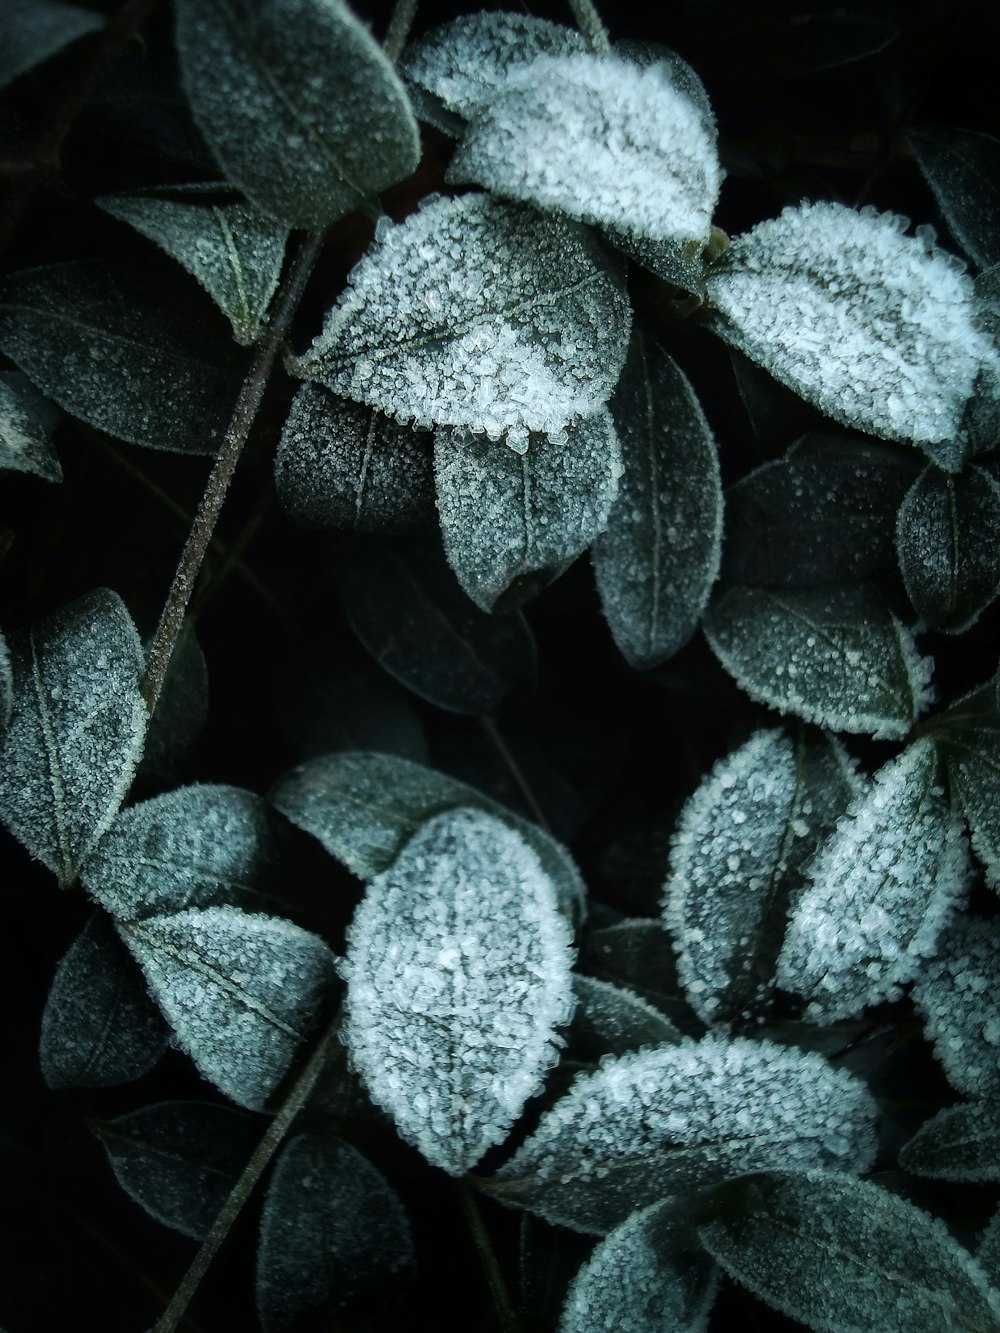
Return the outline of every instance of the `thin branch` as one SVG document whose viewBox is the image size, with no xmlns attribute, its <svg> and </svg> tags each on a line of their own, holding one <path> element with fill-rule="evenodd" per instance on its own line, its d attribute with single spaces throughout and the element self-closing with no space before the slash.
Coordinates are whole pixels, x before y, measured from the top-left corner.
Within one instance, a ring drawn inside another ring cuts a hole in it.
<svg viewBox="0 0 1000 1333">
<path fill-rule="evenodd" d="M 479 719 L 482 727 L 492 742 L 528 806 L 536 823 L 552 836 L 552 830 L 546 817 L 511 750 L 506 743 L 495 721 L 490 717 L 483 716 Z"/>
<path fill-rule="evenodd" d="M 574 16 L 575 22 L 587 41 L 592 51 L 602 55 L 609 54 L 612 49 L 607 31 L 592 0 L 569 0 L 569 4 Z"/>
<path fill-rule="evenodd" d="M 396 64 L 406 44 L 417 10 L 418 0 L 396 0 L 383 46 L 384 51 L 391 64 Z"/>
<path fill-rule="evenodd" d="M 487 1231 L 482 1219 L 477 1201 L 468 1182 L 459 1179 L 455 1184 L 464 1216 L 468 1224 L 490 1293 L 497 1316 L 503 1333 L 521 1333 L 521 1322 L 506 1286 Z"/>
</svg>

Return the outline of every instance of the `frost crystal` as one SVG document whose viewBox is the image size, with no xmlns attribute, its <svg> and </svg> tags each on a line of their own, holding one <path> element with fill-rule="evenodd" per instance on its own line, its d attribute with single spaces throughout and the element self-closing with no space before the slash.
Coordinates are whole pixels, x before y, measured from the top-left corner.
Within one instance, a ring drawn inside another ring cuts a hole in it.
<svg viewBox="0 0 1000 1333">
<path fill-rule="evenodd" d="M 29 473 L 50 481 L 62 481 L 62 473 L 58 457 L 49 440 L 51 426 L 43 399 L 25 377 L 16 372 L 0 373 L 0 471 L 17 471 Z"/>
<path fill-rule="evenodd" d="M 618 1054 L 644 1046 L 681 1041 L 683 1035 L 665 1015 L 632 990 L 609 982 L 578 973 L 573 982 L 577 1003 L 568 1043 L 574 1051 L 595 1059 L 607 1053 Z"/>
<path fill-rule="evenodd" d="M 947 1107 L 925 1122 L 917 1133 L 899 1152 L 899 1164 L 906 1170 L 918 1175 L 956 1182 L 1000 1182 L 1000 1129 L 998 1125 L 994 1096 L 988 1100 Z"/>
<path fill-rule="evenodd" d="M 946 724 L 941 731 L 940 745 L 945 758 L 953 801 L 968 823 L 973 849 L 983 865 L 987 885 L 1000 892 L 1000 715 L 995 679 L 958 702 L 944 716 Z"/>
<path fill-rule="evenodd" d="M 569 1021 L 572 1010 L 570 932 L 558 912 L 553 886 L 530 847 L 505 824 L 480 810 L 460 809 L 432 818 L 416 833 L 390 868 L 371 883 L 350 927 L 343 971 L 348 987 L 345 1041 L 374 1101 L 391 1114 L 402 1137 L 419 1149 L 430 1162 L 457 1176 L 473 1166 L 488 1148 L 500 1142 L 556 1057 L 556 1027 Z"/>
</svg>

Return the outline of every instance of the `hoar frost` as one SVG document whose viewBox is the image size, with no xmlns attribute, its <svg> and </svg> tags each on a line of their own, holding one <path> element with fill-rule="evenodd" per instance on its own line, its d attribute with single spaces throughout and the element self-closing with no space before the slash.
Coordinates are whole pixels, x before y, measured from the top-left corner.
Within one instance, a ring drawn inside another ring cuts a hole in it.
<svg viewBox="0 0 1000 1333">
<path fill-rule="evenodd" d="M 932 1042 L 936 1056 L 953 1088 L 968 1095 L 995 1100 L 1000 1091 L 1000 962 L 1000 926 L 997 921 L 967 918 L 955 923 L 942 940 L 938 954 L 914 987 L 913 1000 L 926 1022 L 926 1034 Z"/>
</svg>

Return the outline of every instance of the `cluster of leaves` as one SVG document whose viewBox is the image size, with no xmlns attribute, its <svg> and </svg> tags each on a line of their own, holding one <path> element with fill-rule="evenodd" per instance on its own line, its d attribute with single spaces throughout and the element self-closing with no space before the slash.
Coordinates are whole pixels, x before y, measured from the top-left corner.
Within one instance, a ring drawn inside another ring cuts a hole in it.
<svg viewBox="0 0 1000 1333">
<path fill-rule="evenodd" d="M 258 498 L 238 538 L 181 570 L 198 591 L 180 635 L 143 641 L 135 621 L 156 616 L 170 565 L 116 543 L 74 583 L 58 526 L 19 516 L 11 535 L 60 566 L 37 597 L 24 560 L 0 654 L 0 817 L 20 848 L 17 876 L 41 880 L 33 920 L 67 907 L 32 1049 L 47 1108 L 79 1096 L 121 1188 L 154 1219 L 214 1253 L 267 1168 L 252 1284 L 263 1329 L 476 1326 L 485 1298 L 450 1262 L 453 1232 L 476 1249 L 500 1328 L 695 1330 L 783 1317 L 817 1328 L 1000 1330 L 996 1132 L 988 1108 L 1000 1082 L 996 897 L 1000 884 L 1000 293 L 996 139 L 976 129 L 929 126 L 895 106 L 866 189 L 901 155 L 916 200 L 948 233 L 844 198 L 837 183 L 776 175 L 766 208 L 738 190 L 764 178 L 765 150 L 736 140 L 692 64 L 658 41 L 610 41 L 586 0 L 572 5 L 580 25 L 494 11 L 422 21 L 407 44 L 401 4 L 382 45 L 344 0 L 176 0 L 160 25 L 138 6 L 104 17 L 58 0 L 19 0 L 0 21 L 12 136 L 61 61 L 68 83 L 35 147 L 62 146 L 90 64 L 97 107 L 154 144 L 160 179 L 83 181 L 89 254 L 17 243 L 0 292 L 0 464 L 22 488 L 63 482 L 95 529 L 99 488 L 71 452 L 105 457 L 176 514 L 179 468 L 250 445 L 242 473 L 279 502 L 271 553 L 249 543 L 264 514 Z M 922 9 L 908 28 L 887 4 L 774 15 L 717 3 L 746 61 L 763 35 L 785 74 L 881 67 L 888 86 L 934 31 Z M 211 732 L 217 693 L 236 696 L 244 747 Z M 148 71 L 128 73 L 128 25 L 146 25 Z M 220 589 L 236 653 L 207 644 Z M 280 663 L 278 710 L 262 707 L 257 673 Z M 6 218 L 54 207 L 16 187 Z M 965 1212 L 921 1179 L 970 1186 Z M 109 439 L 178 457 L 134 464 Z M 271 710 L 285 718 L 290 742 L 267 749 Z M 156 1326 L 177 1328 L 192 1278 Z M 11 1333 L 29 1325 L 12 1281 Z M 138 262 L 121 268 L 101 256 L 119 245 Z"/>
</svg>

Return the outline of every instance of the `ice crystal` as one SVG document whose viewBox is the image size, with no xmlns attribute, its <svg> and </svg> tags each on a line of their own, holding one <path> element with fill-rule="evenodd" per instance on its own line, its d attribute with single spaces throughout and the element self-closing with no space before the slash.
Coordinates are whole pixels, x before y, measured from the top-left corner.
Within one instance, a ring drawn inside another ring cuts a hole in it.
<svg viewBox="0 0 1000 1333">
<path fill-rule="evenodd" d="M 573 983 L 577 1004 L 568 1042 L 573 1050 L 588 1057 L 596 1058 L 609 1053 L 618 1054 L 644 1046 L 681 1041 L 683 1035 L 666 1016 L 632 990 L 609 982 L 578 973 Z"/>
<path fill-rule="evenodd" d="M 1000 1090 L 1000 925 L 997 921 L 967 917 L 956 922 L 941 939 L 937 953 L 913 988 L 913 1002 L 925 1018 L 926 1032 L 951 1086 L 970 1097 L 995 1099 Z"/>
<path fill-rule="evenodd" d="M 945 1108 L 923 1124 L 917 1134 L 905 1144 L 899 1153 L 900 1166 L 917 1175 L 957 1182 L 1000 1182 L 1000 1134 L 993 1096 L 989 1100 L 962 1104 Z"/>
</svg>

